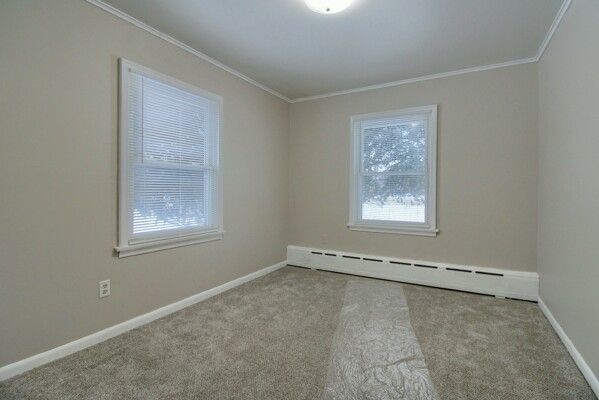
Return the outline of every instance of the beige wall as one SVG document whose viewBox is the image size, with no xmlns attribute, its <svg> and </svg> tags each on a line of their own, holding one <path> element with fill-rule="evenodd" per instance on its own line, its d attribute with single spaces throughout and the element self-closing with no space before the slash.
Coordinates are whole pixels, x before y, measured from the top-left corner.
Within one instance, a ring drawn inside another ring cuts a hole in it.
<svg viewBox="0 0 599 400">
<path fill-rule="evenodd" d="M 373 254 L 519 270 L 534 271 L 536 267 L 537 161 L 537 65 L 530 64 L 481 72 L 293 104 L 290 113 L 290 243 L 294 244 Z M 350 116 L 355 115 L 439 103 L 438 140 L 438 225 L 441 232 L 436 238 L 350 231 L 346 227 L 348 220 L 348 189 L 350 130 Z"/>
<path fill-rule="evenodd" d="M 23 1 L 0 1 L 0 366 L 36 354 L 283 260 L 287 241 L 287 157 L 288 104 L 230 74 L 81 0 Z M 117 57 L 124 57 L 224 97 L 223 165 L 224 169 L 224 240 L 122 259 L 112 255 L 117 238 Z M 111 278 L 113 295 L 100 301 L 97 297 L 97 281 Z"/>
<path fill-rule="evenodd" d="M 595 0 L 574 0 L 539 64 L 539 143 L 540 153 L 538 249 L 541 297 L 596 375 L 599 375 L 599 347 L 597 340 L 599 333 L 599 249 L 597 242 L 599 235 L 599 39 L 599 2 Z"/>
</svg>

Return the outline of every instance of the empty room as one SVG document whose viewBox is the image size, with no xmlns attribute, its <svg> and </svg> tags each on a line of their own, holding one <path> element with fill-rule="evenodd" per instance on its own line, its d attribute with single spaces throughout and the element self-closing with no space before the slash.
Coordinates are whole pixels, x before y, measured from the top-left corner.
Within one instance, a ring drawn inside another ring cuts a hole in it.
<svg viewBox="0 0 599 400">
<path fill-rule="evenodd" d="M 598 399 L 599 384 L 599 0 L 0 0 L 0 400 L 139 399 L 393 400 Z"/>
</svg>

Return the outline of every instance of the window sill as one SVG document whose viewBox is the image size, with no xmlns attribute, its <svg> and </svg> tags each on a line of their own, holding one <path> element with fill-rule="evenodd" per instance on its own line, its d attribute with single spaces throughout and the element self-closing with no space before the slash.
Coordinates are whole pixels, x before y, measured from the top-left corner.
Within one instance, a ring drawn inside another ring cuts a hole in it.
<svg viewBox="0 0 599 400">
<path fill-rule="evenodd" d="M 221 240 L 224 236 L 224 232 L 220 231 L 218 232 L 211 232 L 198 235 L 167 239 L 161 240 L 157 240 L 149 242 L 115 247 L 115 249 L 118 253 L 118 257 L 121 258 L 169 249 L 179 247 L 197 244 L 212 241 Z"/>
<path fill-rule="evenodd" d="M 438 229 L 422 228 L 394 227 L 378 226 L 368 225 L 364 225 L 348 224 L 348 229 L 355 231 L 359 231 L 381 233 L 394 234 L 411 235 L 422 236 L 435 237 L 439 231 Z"/>
</svg>

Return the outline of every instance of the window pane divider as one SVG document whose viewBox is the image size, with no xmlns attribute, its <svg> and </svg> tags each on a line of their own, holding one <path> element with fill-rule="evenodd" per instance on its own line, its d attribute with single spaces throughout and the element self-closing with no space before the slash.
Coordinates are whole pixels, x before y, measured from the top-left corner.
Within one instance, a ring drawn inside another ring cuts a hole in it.
<svg viewBox="0 0 599 400">
<path fill-rule="evenodd" d="M 420 172 L 411 171 L 407 172 L 362 172 L 362 176 L 405 176 L 414 177 L 427 176 L 427 172 Z"/>
<path fill-rule="evenodd" d="M 210 166 L 206 166 L 182 164 L 168 162 L 156 161 L 144 161 L 134 164 L 139 167 L 143 167 L 161 169 L 185 170 L 198 171 L 212 171 L 216 170 L 216 167 Z"/>
</svg>

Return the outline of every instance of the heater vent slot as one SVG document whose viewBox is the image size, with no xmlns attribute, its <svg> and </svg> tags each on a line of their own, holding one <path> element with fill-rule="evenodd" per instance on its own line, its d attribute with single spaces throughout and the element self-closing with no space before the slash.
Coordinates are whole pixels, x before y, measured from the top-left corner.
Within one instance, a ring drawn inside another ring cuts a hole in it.
<svg viewBox="0 0 599 400">
<path fill-rule="evenodd" d="M 469 270 L 454 268 L 446 268 L 446 270 L 451 271 L 461 272 L 468 273 L 473 273 L 471 272 L 473 271 Z"/>
<path fill-rule="evenodd" d="M 378 262 L 382 262 L 384 261 L 380 259 L 368 258 L 364 258 L 362 259 L 366 261 Z"/>
<path fill-rule="evenodd" d="M 337 255 L 333 253 L 325 253 L 326 256 L 329 256 L 336 257 Z"/>
<path fill-rule="evenodd" d="M 504 276 L 503 274 L 499 273 L 486 272 L 480 271 L 475 271 L 476 274 L 486 275 L 502 277 Z"/>
<path fill-rule="evenodd" d="M 427 268 L 434 269 L 438 269 L 438 267 L 429 265 L 421 264 L 414 264 L 415 267 Z"/>
<path fill-rule="evenodd" d="M 321 255 L 324 253 L 321 252 L 317 252 L 313 251 L 310 253 L 317 255 Z"/>
<path fill-rule="evenodd" d="M 362 258 L 355 256 L 344 255 L 341 257 L 345 258 L 352 259 L 360 260 Z"/>
<path fill-rule="evenodd" d="M 409 263 L 396 261 L 388 261 L 392 264 L 403 265 L 410 266 L 413 264 Z"/>
</svg>

